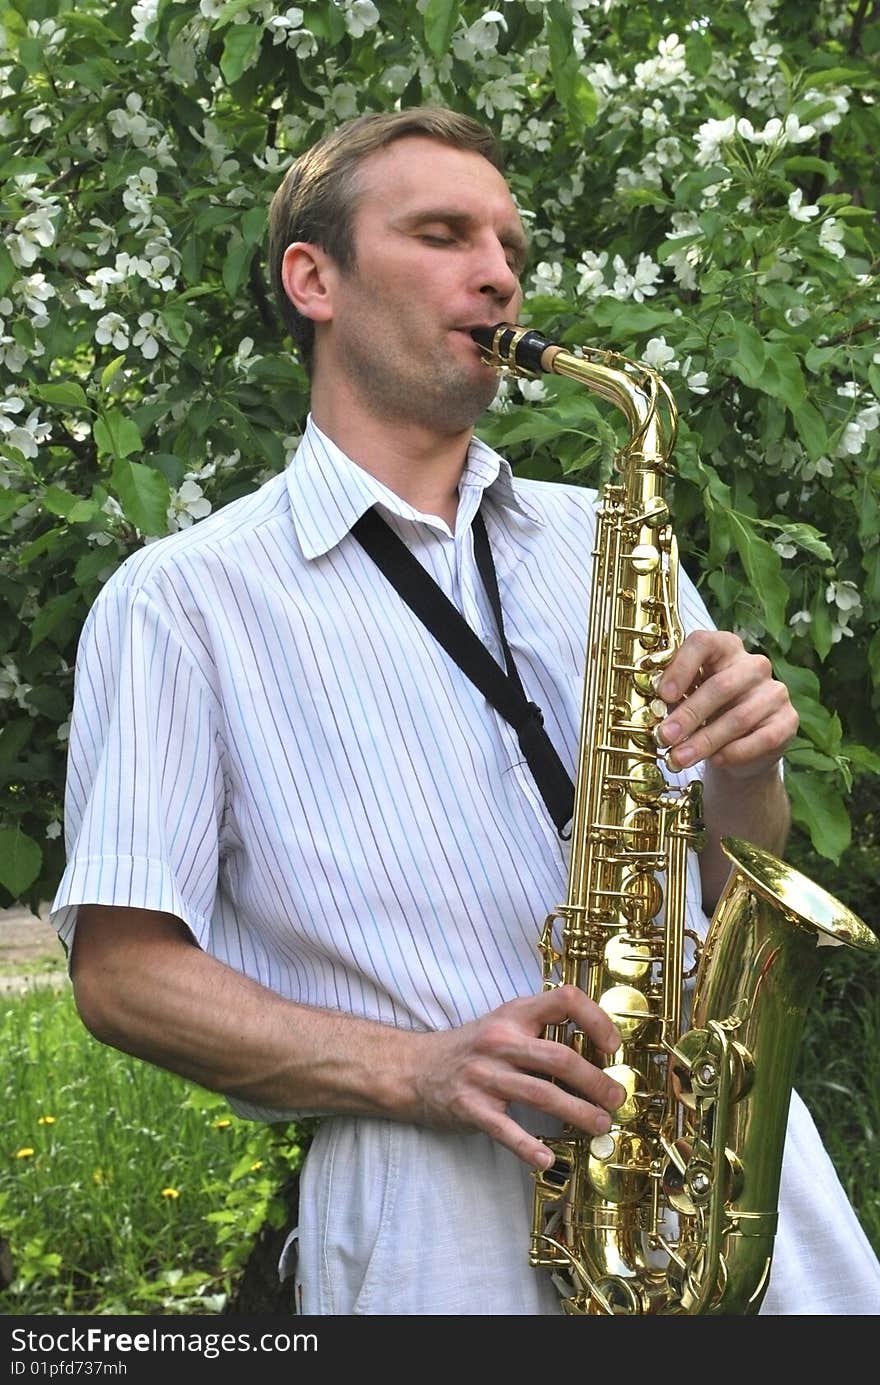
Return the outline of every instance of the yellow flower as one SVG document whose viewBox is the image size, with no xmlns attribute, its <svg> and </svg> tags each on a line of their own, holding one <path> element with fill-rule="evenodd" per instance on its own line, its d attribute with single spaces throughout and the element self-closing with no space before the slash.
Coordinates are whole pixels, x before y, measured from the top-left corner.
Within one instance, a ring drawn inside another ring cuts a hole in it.
<svg viewBox="0 0 880 1385">
<path fill-rule="evenodd" d="M 56 1121 L 56 1117 L 53 1115 L 46 1115 L 38 1118 L 37 1124 L 42 1125 L 53 1125 Z"/>
<path fill-rule="evenodd" d="M 215 1129 L 222 1131 L 230 1127 L 231 1125 L 231 1120 L 227 1119 L 219 1119 L 213 1123 Z"/>
<path fill-rule="evenodd" d="M 28 1158 L 34 1156 L 35 1150 L 30 1147 L 24 1147 L 16 1151 L 15 1158 L 20 1159 Z"/>
<path fill-rule="evenodd" d="M 179 1198 L 180 1194 L 178 1190 L 172 1187 L 168 1187 L 161 1190 L 161 1197 L 174 1200 Z"/>
<path fill-rule="evenodd" d="M 100 1168 L 93 1171 L 92 1177 L 93 1181 L 98 1187 L 104 1185 L 105 1177 L 103 1172 Z"/>
<path fill-rule="evenodd" d="M 250 1167 L 251 1171 L 259 1171 L 263 1166 L 263 1160 L 258 1160 L 253 1163 Z"/>
</svg>

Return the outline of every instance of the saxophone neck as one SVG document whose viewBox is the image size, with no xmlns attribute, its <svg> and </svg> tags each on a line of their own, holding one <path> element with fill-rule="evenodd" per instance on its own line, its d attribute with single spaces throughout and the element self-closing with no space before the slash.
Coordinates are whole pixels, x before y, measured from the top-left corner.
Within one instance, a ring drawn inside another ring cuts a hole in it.
<svg viewBox="0 0 880 1385">
<path fill-rule="evenodd" d="M 483 351 L 486 362 L 505 375 L 532 378 L 544 373 L 568 377 L 584 385 L 623 413 L 630 430 L 630 441 L 623 453 L 627 463 L 637 461 L 663 472 L 671 471 L 669 460 L 675 445 L 678 423 L 678 411 L 672 394 L 662 377 L 646 365 L 616 353 L 583 347 L 572 350 L 546 339 L 538 332 L 518 324 L 500 323 L 490 327 L 472 328 L 471 335 Z"/>
</svg>

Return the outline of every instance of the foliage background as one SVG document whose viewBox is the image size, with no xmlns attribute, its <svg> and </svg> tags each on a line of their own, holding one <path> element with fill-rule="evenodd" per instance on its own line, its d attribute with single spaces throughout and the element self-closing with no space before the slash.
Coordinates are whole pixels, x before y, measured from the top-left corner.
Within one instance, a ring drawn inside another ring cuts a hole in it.
<svg viewBox="0 0 880 1385">
<path fill-rule="evenodd" d="M 494 10 L 468 0 L 318 0 L 283 10 L 260 0 L 3 0 L 0 57 L 0 390 L 0 904 L 50 899 L 63 869 L 62 794 L 76 642 L 87 608 L 113 568 L 142 542 L 195 521 L 284 466 L 308 407 L 305 373 L 288 351 L 269 294 L 263 246 L 267 205 L 289 161 L 333 123 L 362 111 L 438 101 L 479 117 L 501 132 L 515 194 L 534 238 L 524 318 L 560 340 L 605 345 L 663 369 L 683 416 L 672 507 L 684 559 L 718 620 L 768 652 L 802 716 L 787 776 L 805 852 L 828 867 L 852 859 L 852 777 L 867 785 L 868 818 L 876 807 L 880 649 L 878 253 L 878 5 L 867 0 L 623 3 L 619 0 L 499 0 Z M 600 482 L 608 474 L 616 422 L 582 390 L 557 381 L 510 387 L 482 429 L 527 474 Z"/>
</svg>

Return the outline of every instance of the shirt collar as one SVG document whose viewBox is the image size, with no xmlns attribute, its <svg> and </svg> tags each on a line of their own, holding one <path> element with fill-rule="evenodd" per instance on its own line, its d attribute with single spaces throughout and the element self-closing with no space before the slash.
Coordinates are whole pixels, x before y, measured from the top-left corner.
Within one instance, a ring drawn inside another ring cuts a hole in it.
<svg viewBox="0 0 880 1385">
<path fill-rule="evenodd" d="M 367 510 L 376 504 L 406 520 L 431 522 L 433 518 L 419 511 L 354 462 L 317 427 L 310 415 L 301 441 L 286 471 L 292 519 L 304 556 L 309 560 L 323 555 L 335 547 Z M 476 437 L 471 441 L 460 487 L 462 514 L 469 524 L 484 495 L 489 495 L 497 506 L 516 515 L 529 524 L 543 524 L 538 511 L 516 491 L 512 471 L 506 460 Z"/>
</svg>

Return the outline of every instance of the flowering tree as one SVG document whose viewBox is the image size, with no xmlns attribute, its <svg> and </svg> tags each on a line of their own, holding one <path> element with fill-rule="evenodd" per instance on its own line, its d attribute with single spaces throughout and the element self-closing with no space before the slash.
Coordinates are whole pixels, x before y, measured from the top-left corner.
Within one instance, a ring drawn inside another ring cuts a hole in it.
<svg viewBox="0 0 880 1385">
<path fill-rule="evenodd" d="M 261 0 L 9 0 L 1 21 L 3 223 L 0 229 L 0 744 L 0 903 L 46 899 L 60 878 L 62 789 L 76 641 L 87 609 L 107 576 L 135 547 L 195 521 L 285 465 L 307 410 L 307 377 L 287 348 L 270 295 L 263 249 L 267 206 L 288 162 L 332 124 L 361 111 L 440 102 L 482 119 L 502 136 L 512 188 L 534 241 L 523 318 L 559 341 L 607 346 L 662 370 L 682 412 L 672 509 L 684 559 L 717 619 L 769 654 L 802 716 L 787 775 L 796 818 L 822 856 L 837 862 L 851 841 L 847 797 L 853 774 L 877 774 L 880 646 L 878 255 L 878 37 L 867 0 L 635 3 L 631 0 L 498 0 L 494 10 L 468 0 L 318 0 L 281 10 Z M 558 379 L 509 387 L 486 420 L 484 436 L 506 450 L 521 473 L 595 484 L 606 478 L 618 438 L 616 420 L 583 389 Z"/>
</svg>

